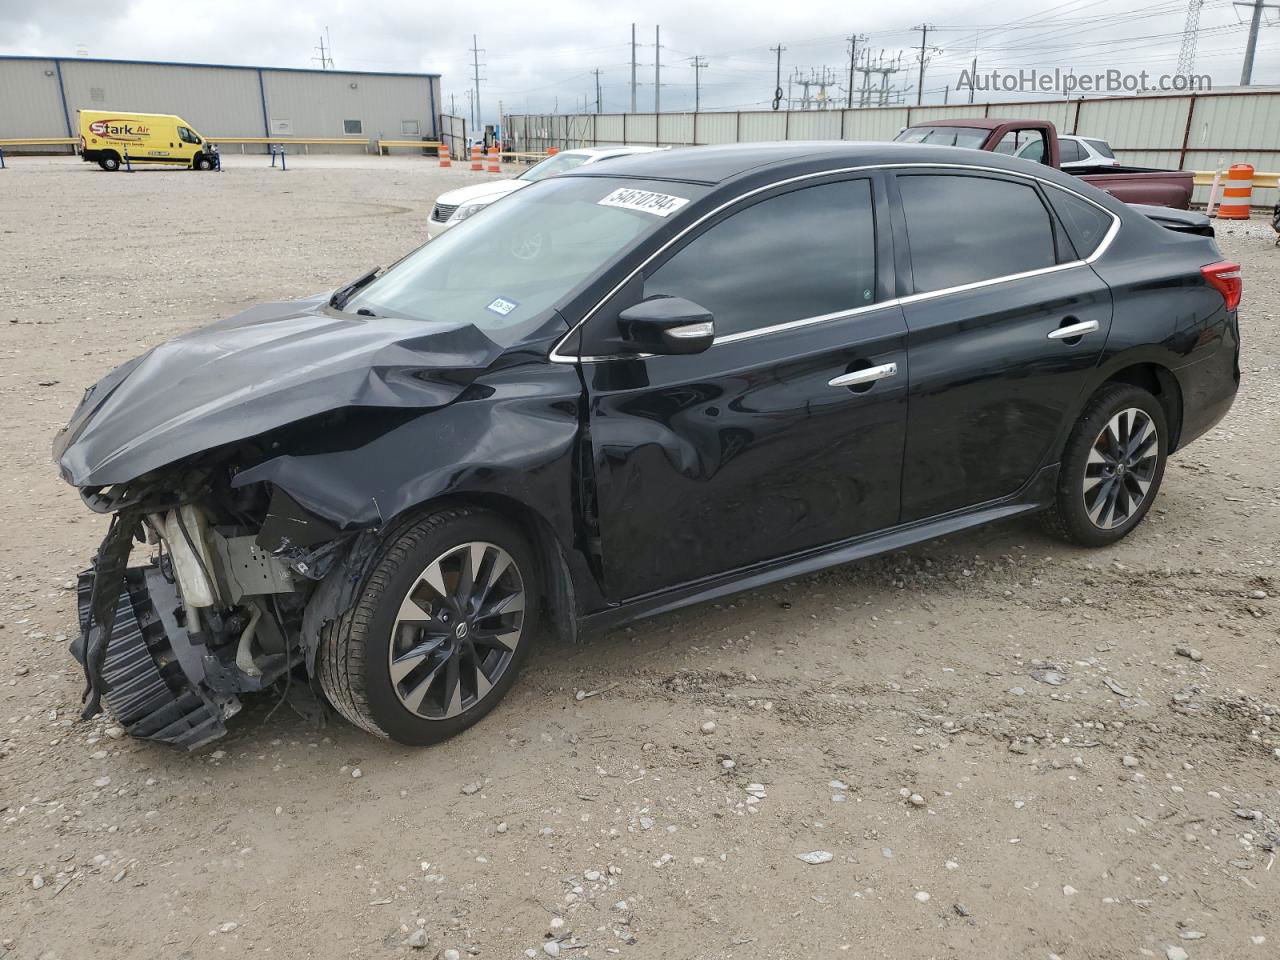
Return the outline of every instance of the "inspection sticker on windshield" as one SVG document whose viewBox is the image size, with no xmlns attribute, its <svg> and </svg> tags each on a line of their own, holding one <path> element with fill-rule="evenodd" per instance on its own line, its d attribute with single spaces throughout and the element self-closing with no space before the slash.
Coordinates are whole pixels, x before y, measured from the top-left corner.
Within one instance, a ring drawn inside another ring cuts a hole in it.
<svg viewBox="0 0 1280 960">
<path fill-rule="evenodd" d="M 485 309 L 505 318 L 518 307 L 518 302 L 501 297 L 497 297 Z"/>
<path fill-rule="evenodd" d="M 631 188 L 619 188 L 598 202 L 597 204 L 635 210 L 661 217 L 665 217 L 676 211 L 689 202 L 687 198 Z"/>
</svg>

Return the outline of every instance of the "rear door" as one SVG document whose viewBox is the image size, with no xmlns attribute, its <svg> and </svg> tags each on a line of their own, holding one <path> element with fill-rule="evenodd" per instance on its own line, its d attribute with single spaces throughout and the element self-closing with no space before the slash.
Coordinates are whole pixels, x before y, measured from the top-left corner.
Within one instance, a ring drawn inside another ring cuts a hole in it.
<svg viewBox="0 0 1280 960">
<path fill-rule="evenodd" d="M 910 263 L 900 274 L 912 372 L 902 500 L 904 523 L 1016 494 L 1046 464 L 1055 462 L 1059 452 L 1051 448 L 1066 417 L 1070 417 L 1091 369 L 1097 365 L 1113 319 L 1111 291 L 1077 252 L 1034 179 L 940 168 L 897 173 L 895 185 L 902 204 L 896 226 Z M 1112 216 L 1072 194 L 1110 227 Z"/>
<path fill-rule="evenodd" d="M 892 295 L 892 259 L 884 179 L 864 175 L 810 180 L 759 193 L 724 211 L 651 262 L 588 322 L 583 339 L 584 370 L 605 579 L 610 599 L 627 599 L 894 525 L 898 517 L 907 384 L 904 319 Z M 655 294 L 685 297 L 712 311 L 718 338 L 705 353 L 690 356 L 600 357 L 601 344 L 615 343 L 619 311 Z"/>
</svg>

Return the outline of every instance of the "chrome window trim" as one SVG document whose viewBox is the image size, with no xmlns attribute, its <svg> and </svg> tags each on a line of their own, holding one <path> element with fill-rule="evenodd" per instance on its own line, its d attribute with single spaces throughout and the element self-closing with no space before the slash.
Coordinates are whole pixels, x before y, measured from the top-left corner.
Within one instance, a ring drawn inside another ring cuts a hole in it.
<svg viewBox="0 0 1280 960">
<path fill-rule="evenodd" d="M 578 356 L 559 352 L 567 341 L 592 319 L 602 306 L 657 258 L 692 231 L 717 214 L 757 194 L 795 183 L 834 175 L 882 170 L 890 171 L 918 169 L 956 170 L 999 174 L 1033 181 L 1060 190 L 1094 206 L 1112 218 L 1112 225 L 1093 253 L 1086 258 L 1038 269 L 891 299 L 838 312 L 794 320 L 715 338 L 710 347 L 773 334 L 819 323 L 851 317 L 873 310 L 920 302 L 981 288 L 1090 265 L 1104 255 L 1118 233 L 1122 223 L 1120 216 L 1079 192 L 1034 174 L 976 165 L 937 163 L 896 163 L 863 165 L 825 170 L 776 181 L 739 194 L 705 214 L 671 238 L 630 272 L 589 310 L 584 317 L 556 342 L 549 355 L 549 361 L 559 363 L 595 363 L 618 359 L 652 359 L 653 354 L 619 354 L 603 356 Z"/>
</svg>

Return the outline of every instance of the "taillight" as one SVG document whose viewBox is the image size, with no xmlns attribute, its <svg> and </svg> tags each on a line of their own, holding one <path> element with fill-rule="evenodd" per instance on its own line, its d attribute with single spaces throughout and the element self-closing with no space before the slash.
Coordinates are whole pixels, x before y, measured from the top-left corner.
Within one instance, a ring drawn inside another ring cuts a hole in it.
<svg viewBox="0 0 1280 960">
<path fill-rule="evenodd" d="M 1239 264 L 1228 261 L 1222 261 L 1201 267 L 1201 272 L 1206 282 L 1222 295 L 1226 310 L 1231 311 L 1238 309 L 1242 296 L 1242 276 Z"/>
</svg>

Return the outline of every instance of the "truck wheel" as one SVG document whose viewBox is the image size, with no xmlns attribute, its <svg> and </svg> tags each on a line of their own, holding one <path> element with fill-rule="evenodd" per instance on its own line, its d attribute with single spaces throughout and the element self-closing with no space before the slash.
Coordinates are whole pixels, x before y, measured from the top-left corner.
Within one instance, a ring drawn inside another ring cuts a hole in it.
<svg viewBox="0 0 1280 960">
<path fill-rule="evenodd" d="M 1103 386 L 1090 400 L 1071 433 L 1062 458 L 1054 504 L 1046 518 L 1051 531 L 1081 546 L 1098 547 L 1115 543 L 1132 531 L 1144 518 L 1159 490 L 1167 457 L 1168 430 L 1165 411 L 1154 395 L 1136 386 L 1114 382 Z"/>
<path fill-rule="evenodd" d="M 113 153 L 108 153 L 100 158 L 98 162 L 100 167 L 105 171 L 114 172 L 118 170 L 121 164 L 120 157 Z"/>
<path fill-rule="evenodd" d="M 213 169 L 213 162 L 211 158 L 206 155 L 200 155 L 194 162 L 195 169 L 203 171 L 207 171 Z"/>
<path fill-rule="evenodd" d="M 481 719 L 509 689 L 529 651 L 537 621 L 539 590 L 537 565 L 527 541 L 495 514 L 461 505 L 440 509 L 393 533 L 351 610 L 322 630 L 316 668 L 323 692 L 340 714 L 363 730 L 409 745 L 428 745 L 455 735 Z"/>
</svg>

